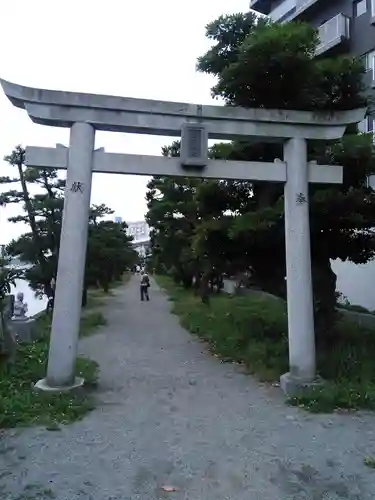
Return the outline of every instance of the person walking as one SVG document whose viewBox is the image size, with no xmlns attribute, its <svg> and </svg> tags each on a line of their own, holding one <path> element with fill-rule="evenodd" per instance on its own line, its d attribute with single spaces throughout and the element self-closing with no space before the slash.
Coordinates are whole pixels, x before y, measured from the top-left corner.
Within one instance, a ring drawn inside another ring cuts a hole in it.
<svg viewBox="0 0 375 500">
<path fill-rule="evenodd" d="M 147 301 L 149 301 L 149 292 L 150 282 L 148 274 L 143 271 L 141 271 L 140 291 L 141 302 L 142 301 L 146 298 Z"/>
</svg>

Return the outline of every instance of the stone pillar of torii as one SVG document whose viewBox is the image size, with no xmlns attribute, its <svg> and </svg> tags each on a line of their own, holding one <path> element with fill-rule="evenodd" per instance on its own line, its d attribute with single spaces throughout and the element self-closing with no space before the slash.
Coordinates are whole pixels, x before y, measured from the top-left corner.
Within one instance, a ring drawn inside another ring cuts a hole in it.
<svg viewBox="0 0 375 500">
<path fill-rule="evenodd" d="M 342 166 L 320 165 L 307 161 L 307 140 L 334 140 L 342 137 L 348 125 L 361 122 L 367 110 L 361 109 L 331 113 L 259 109 L 191 104 L 28 88 L 1 80 L 1 84 L 6 95 L 15 106 L 26 110 L 31 119 L 38 124 L 70 128 L 70 143 L 68 148 L 59 145 L 55 148 L 26 147 L 26 165 L 41 168 L 67 169 L 67 176 L 56 288 L 47 373 L 45 379 L 36 382 L 35 388 L 48 391 L 61 391 L 76 388 L 83 384 L 83 380 L 74 376 L 78 343 L 92 177 L 93 172 L 143 175 L 188 176 L 217 179 L 253 180 L 285 183 L 285 224 L 290 372 L 281 376 L 281 387 L 289 396 L 317 382 L 311 268 L 308 183 L 342 183 Z M 117 154 L 95 149 L 95 130 L 182 137 L 181 158 L 167 158 L 159 156 Z M 284 158 L 271 163 L 218 160 L 208 160 L 208 138 L 222 140 L 245 139 L 280 141 L 284 144 Z"/>
</svg>

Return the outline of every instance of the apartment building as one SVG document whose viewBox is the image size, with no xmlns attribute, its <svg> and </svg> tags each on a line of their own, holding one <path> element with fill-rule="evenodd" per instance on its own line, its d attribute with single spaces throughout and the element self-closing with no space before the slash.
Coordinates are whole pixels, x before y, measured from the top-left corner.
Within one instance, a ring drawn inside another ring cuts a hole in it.
<svg viewBox="0 0 375 500">
<path fill-rule="evenodd" d="M 250 8 L 268 16 L 275 22 L 286 22 L 294 20 L 299 20 L 307 22 L 319 30 L 320 42 L 317 51 L 317 56 L 331 56 L 337 54 L 349 53 L 363 57 L 367 72 L 365 77 L 367 85 L 374 90 L 375 98 L 375 0 L 251 0 Z M 361 123 L 359 129 L 364 132 L 375 132 L 375 116 L 371 116 Z"/>
</svg>

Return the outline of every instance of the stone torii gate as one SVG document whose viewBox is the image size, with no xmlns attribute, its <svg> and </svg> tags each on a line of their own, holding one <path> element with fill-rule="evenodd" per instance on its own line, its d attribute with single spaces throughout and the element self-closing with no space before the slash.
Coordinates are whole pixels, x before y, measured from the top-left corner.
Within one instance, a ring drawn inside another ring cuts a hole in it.
<svg viewBox="0 0 375 500">
<path fill-rule="evenodd" d="M 289 350 L 290 372 L 281 376 L 281 386 L 287 394 L 316 382 L 315 343 L 311 270 L 308 183 L 342 183 L 342 167 L 319 165 L 307 162 L 307 140 L 333 140 L 342 137 L 348 125 L 361 121 L 365 115 L 365 109 L 327 113 L 281 110 L 253 109 L 180 103 L 28 88 L 0 80 L 5 94 L 15 106 L 26 110 L 31 119 L 38 124 L 70 128 L 70 148 L 59 145 L 55 148 L 26 147 L 26 164 L 33 167 L 67 169 L 67 176 L 55 298 L 47 373 L 46 378 L 36 383 L 36 388 L 55 391 L 67 390 L 83 385 L 83 380 L 76 378 L 74 372 L 78 341 L 89 215 L 92 173 L 97 172 L 145 175 L 189 176 L 207 178 L 253 180 L 285 183 L 285 219 Z M 182 137 L 181 158 L 109 153 L 94 149 L 95 130 Z M 246 139 L 282 141 L 284 145 L 284 159 L 272 163 L 207 160 L 207 138 L 223 140 Z"/>
</svg>

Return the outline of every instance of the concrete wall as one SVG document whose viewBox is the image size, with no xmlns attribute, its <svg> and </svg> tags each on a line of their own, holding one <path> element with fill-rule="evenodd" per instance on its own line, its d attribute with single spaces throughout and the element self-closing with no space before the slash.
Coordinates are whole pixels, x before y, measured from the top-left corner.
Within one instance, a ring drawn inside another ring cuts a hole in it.
<svg viewBox="0 0 375 500">
<path fill-rule="evenodd" d="M 337 276 L 337 290 L 344 294 L 347 297 L 351 304 L 360 305 L 369 309 L 370 310 L 375 310 L 375 260 L 363 265 L 356 265 L 352 263 L 339 260 L 332 261 L 332 268 Z"/>
</svg>

